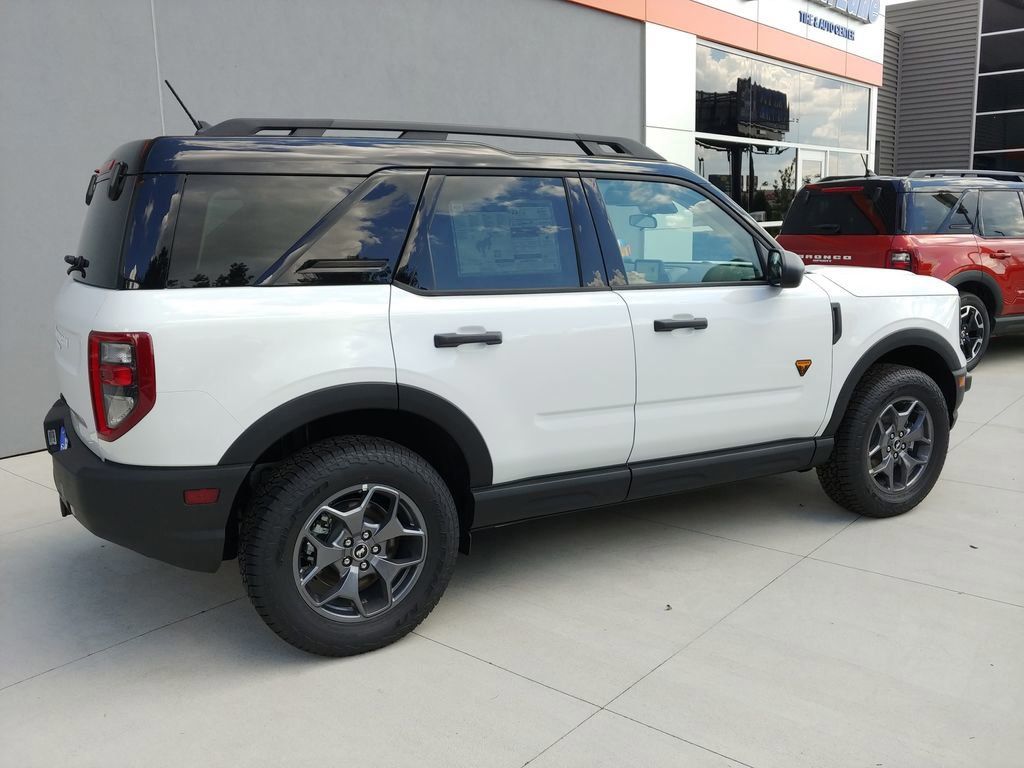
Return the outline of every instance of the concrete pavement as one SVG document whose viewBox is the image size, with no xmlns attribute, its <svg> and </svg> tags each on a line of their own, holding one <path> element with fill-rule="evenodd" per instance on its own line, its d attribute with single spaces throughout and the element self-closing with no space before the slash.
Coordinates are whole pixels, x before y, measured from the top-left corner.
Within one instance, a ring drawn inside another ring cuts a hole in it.
<svg viewBox="0 0 1024 768">
<path fill-rule="evenodd" d="M 437 609 L 415 633 L 393 646 L 361 657 L 328 661 L 293 650 L 264 627 L 244 596 L 234 562 L 213 576 L 177 570 L 101 541 L 59 514 L 46 453 L 0 460 L 0 766 L 228 765 L 337 764 L 443 766 L 880 766 L 1021 766 L 1024 739 L 1024 336 L 997 340 L 974 376 L 942 478 L 925 504 L 891 521 L 861 519 L 828 502 L 812 473 L 787 475 L 479 534 Z"/>
</svg>

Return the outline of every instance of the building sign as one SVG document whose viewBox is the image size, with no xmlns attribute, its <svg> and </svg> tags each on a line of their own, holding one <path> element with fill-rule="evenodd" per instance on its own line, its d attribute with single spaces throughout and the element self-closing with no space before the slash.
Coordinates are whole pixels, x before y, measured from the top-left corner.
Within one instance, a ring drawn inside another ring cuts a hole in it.
<svg viewBox="0 0 1024 768">
<path fill-rule="evenodd" d="M 810 0 L 814 3 L 829 7 L 850 17 L 865 23 L 874 23 L 879 18 L 881 11 L 881 0 Z"/>
<path fill-rule="evenodd" d="M 804 11 L 798 11 L 800 22 L 821 30 L 844 38 L 851 41 L 855 41 L 855 31 L 848 27 Z"/>
</svg>

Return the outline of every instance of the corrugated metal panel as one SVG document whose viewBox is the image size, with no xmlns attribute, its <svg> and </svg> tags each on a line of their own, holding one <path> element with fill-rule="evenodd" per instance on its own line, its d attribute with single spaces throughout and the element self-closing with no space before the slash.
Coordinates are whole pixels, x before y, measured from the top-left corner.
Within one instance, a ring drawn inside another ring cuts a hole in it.
<svg viewBox="0 0 1024 768">
<path fill-rule="evenodd" d="M 883 81 L 878 91 L 875 170 L 880 175 L 894 174 L 896 169 L 897 109 L 897 87 L 900 57 L 901 35 L 890 27 L 885 30 L 883 67 Z"/>
<path fill-rule="evenodd" d="M 917 169 L 942 167 L 969 168 L 971 160 L 971 138 L 977 70 L 977 47 L 980 6 L 979 0 L 920 0 L 888 7 L 886 22 L 889 29 L 900 36 L 898 79 L 896 90 L 896 149 L 894 163 L 896 173 L 905 174 Z"/>
</svg>

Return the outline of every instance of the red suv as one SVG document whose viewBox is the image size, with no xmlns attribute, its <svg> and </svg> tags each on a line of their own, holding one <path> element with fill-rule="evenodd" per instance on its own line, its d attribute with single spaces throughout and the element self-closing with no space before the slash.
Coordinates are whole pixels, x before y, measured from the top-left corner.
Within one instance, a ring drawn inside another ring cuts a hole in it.
<svg viewBox="0 0 1024 768">
<path fill-rule="evenodd" d="M 796 196 L 786 216 L 778 241 L 787 249 L 800 254 L 806 263 L 900 269 L 940 278 L 957 287 L 961 294 L 961 344 L 970 369 L 975 367 L 987 348 L 992 335 L 1016 327 L 1024 330 L 1024 175 L 983 171 L 918 171 L 907 177 L 885 177 L 831 178 L 804 186 Z"/>
</svg>

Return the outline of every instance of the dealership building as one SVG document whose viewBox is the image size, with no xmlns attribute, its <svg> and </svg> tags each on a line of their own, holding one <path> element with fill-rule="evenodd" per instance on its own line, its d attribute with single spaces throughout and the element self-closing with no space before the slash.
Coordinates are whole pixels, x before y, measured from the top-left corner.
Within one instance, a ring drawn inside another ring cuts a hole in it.
<svg viewBox="0 0 1024 768">
<path fill-rule="evenodd" d="M 878 171 L 904 173 L 928 167 L 1024 172 L 1024 0 L 918 0 L 889 8 L 884 58 L 885 80 L 880 93 L 878 116 Z"/>
<path fill-rule="evenodd" d="M 37 0 L 31 3 L 5 3 L 0 31 L 0 131 L 5 174 L 0 179 L 0 359 L 0 457 L 42 448 L 41 417 L 58 395 L 53 368 L 54 331 L 51 308 L 64 274 L 63 256 L 76 251 L 88 178 L 114 147 L 133 139 L 192 132 L 191 124 L 160 82 L 168 77 L 198 117 L 211 122 L 241 116 L 403 120 L 590 132 L 642 139 L 667 158 L 702 174 L 773 230 L 800 184 L 826 175 L 861 173 L 875 165 L 877 108 L 882 80 L 887 9 L 883 0 L 440 0 L 430 2 L 329 0 L 246 2 L 239 0 L 98 0 L 88 3 Z"/>
</svg>

